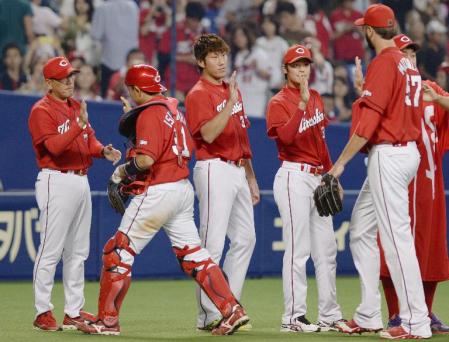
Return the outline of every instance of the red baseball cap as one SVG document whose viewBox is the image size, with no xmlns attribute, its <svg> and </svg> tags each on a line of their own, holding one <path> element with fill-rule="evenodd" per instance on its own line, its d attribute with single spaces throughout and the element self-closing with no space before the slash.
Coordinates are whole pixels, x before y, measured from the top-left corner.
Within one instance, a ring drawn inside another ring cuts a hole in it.
<svg viewBox="0 0 449 342">
<path fill-rule="evenodd" d="M 385 28 L 393 27 L 395 24 L 395 16 L 393 10 L 389 7 L 385 5 L 381 4 L 376 4 L 369 6 L 364 15 L 364 17 L 358 19 L 353 23 L 357 26 L 367 25 L 372 27 Z"/>
<path fill-rule="evenodd" d="M 283 63 L 285 64 L 289 64 L 297 61 L 301 59 L 306 59 L 310 62 L 312 63 L 313 62 L 310 50 L 305 47 L 301 45 L 297 44 L 290 47 L 286 52 L 283 59 Z"/>
<path fill-rule="evenodd" d="M 420 49 L 420 45 L 412 41 L 409 37 L 404 34 L 400 34 L 398 35 L 397 35 L 393 38 L 396 45 L 400 50 L 402 50 L 406 48 L 411 48 L 415 50 L 416 51 Z"/>
<path fill-rule="evenodd" d="M 158 70 L 150 65 L 142 64 L 138 64 L 130 67 L 126 74 L 125 79 L 125 84 L 128 86 L 136 86 L 142 90 L 147 92 L 154 93 L 164 92 L 167 90 L 161 83 L 161 78 Z"/>
<path fill-rule="evenodd" d="M 49 59 L 43 68 L 43 74 L 45 79 L 54 79 L 59 80 L 65 78 L 74 73 L 78 73 L 80 71 L 73 68 L 68 59 L 62 56 L 60 56 Z"/>
</svg>

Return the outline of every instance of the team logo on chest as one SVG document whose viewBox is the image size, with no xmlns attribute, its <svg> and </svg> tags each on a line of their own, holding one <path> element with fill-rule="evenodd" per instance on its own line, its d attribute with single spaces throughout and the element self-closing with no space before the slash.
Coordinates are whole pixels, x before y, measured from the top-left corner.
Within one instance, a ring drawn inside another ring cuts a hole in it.
<svg viewBox="0 0 449 342">
<path fill-rule="evenodd" d="M 317 125 L 324 120 L 324 113 L 320 112 L 318 108 L 315 109 L 315 114 L 310 118 L 303 118 L 300 123 L 299 130 L 300 134 L 301 133 L 314 126 Z"/>
<path fill-rule="evenodd" d="M 59 125 L 57 129 L 58 131 L 58 133 L 63 134 L 69 130 L 70 128 L 70 121 L 68 118 L 63 124 Z"/>
</svg>

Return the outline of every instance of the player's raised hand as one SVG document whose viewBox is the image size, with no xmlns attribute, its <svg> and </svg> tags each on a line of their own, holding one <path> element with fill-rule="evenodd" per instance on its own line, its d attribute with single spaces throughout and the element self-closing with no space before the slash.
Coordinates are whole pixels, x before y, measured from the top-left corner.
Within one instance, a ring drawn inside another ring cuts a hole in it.
<svg viewBox="0 0 449 342">
<path fill-rule="evenodd" d="M 355 62 L 354 81 L 354 87 L 358 95 L 361 95 L 363 90 L 363 74 L 362 69 L 361 60 L 358 56 L 356 57 L 355 58 Z"/>
<path fill-rule="evenodd" d="M 81 101 L 80 108 L 80 114 L 78 118 L 78 123 L 81 128 L 85 128 L 88 122 L 88 118 L 87 105 L 84 99 Z"/>
<path fill-rule="evenodd" d="M 305 75 L 301 75 L 299 80 L 300 90 L 300 103 L 302 102 L 305 104 L 307 104 L 310 98 L 310 94 L 309 90 L 308 81 L 307 77 Z"/>
<path fill-rule="evenodd" d="M 103 153 L 105 158 L 113 163 L 113 165 L 116 165 L 121 158 L 121 152 L 113 147 L 112 144 L 108 144 L 108 145 L 104 147 Z"/>
<path fill-rule="evenodd" d="M 423 99 L 426 101 L 430 101 L 434 102 L 435 101 L 439 98 L 439 94 L 431 87 L 425 83 L 422 84 L 423 90 Z"/>
<path fill-rule="evenodd" d="M 238 90 L 238 84 L 236 80 L 236 71 L 234 71 L 231 76 L 230 80 L 229 81 L 229 89 L 230 91 L 229 100 L 231 103 L 235 103 L 238 102 L 239 97 Z"/>
<path fill-rule="evenodd" d="M 132 107 L 129 102 L 125 97 L 121 96 L 120 99 L 122 103 L 123 107 L 123 112 L 126 113 L 132 109 Z"/>
</svg>

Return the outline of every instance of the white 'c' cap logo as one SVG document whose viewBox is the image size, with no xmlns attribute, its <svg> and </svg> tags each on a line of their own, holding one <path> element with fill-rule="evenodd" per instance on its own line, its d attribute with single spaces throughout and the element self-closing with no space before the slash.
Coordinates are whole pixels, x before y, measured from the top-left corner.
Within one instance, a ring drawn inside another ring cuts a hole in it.
<svg viewBox="0 0 449 342">
<path fill-rule="evenodd" d="M 400 40 L 405 43 L 412 41 L 406 36 L 402 36 Z"/>
<path fill-rule="evenodd" d="M 301 47 L 300 47 L 295 50 L 298 54 L 304 54 L 305 52 L 305 50 Z"/>
<path fill-rule="evenodd" d="M 154 77 L 154 79 L 158 84 L 161 80 L 161 78 L 159 74 L 155 74 L 157 75 Z"/>
<path fill-rule="evenodd" d="M 59 62 L 59 66 L 64 67 L 66 67 L 68 65 L 68 61 L 64 60 L 62 60 Z"/>
</svg>

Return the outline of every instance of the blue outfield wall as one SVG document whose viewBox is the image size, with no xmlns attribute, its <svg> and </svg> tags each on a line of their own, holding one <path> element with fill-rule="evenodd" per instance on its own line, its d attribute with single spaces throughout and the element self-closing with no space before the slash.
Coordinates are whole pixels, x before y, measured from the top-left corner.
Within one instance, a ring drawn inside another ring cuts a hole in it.
<svg viewBox="0 0 449 342">
<path fill-rule="evenodd" d="M 6 191 L 0 194 L 0 279 L 31 279 L 34 260 L 39 243 L 38 211 L 33 192 L 35 179 L 38 171 L 34 157 L 27 125 L 29 110 L 39 98 L 0 92 L 0 106 L 3 129 L 0 138 L 0 178 Z M 278 211 L 271 192 L 274 176 L 279 166 L 274 142 L 268 139 L 265 132 L 265 121 L 260 119 L 251 119 L 252 125 L 249 131 L 254 155 L 253 161 L 259 185 L 262 190 L 261 202 L 255 208 L 257 242 L 249 271 L 249 276 L 281 275 L 283 249 L 281 223 Z M 86 264 L 86 277 L 97 280 L 101 266 L 101 250 L 108 238 L 114 234 L 120 218 L 109 206 L 104 190 L 108 179 L 114 168 L 111 164 L 103 160 L 97 160 L 88 174 L 92 191 L 93 210 L 92 227 L 90 237 L 90 256 Z M 342 183 L 346 191 L 344 203 L 344 211 L 334 218 L 334 226 L 338 249 L 338 274 L 356 274 L 349 248 L 347 232 L 351 211 L 360 187 L 366 175 L 366 170 L 363 160 L 363 155 L 358 155 L 348 166 L 342 178 Z M 167 236 L 161 231 L 136 260 L 133 272 L 135 277 L 184 277 L 172 252 Z M 89 119 L 100 141 L 104 143 L 112 143 L 123 151 L 124 138 L 118 135 L 117 124 L 122 108 L 118 103 L 105 102 L 103 103 L 88 103 Z M 348 140 L 349 127 L 345 125 L 331 125 L 326 131 L 329 148 L 334 161 Z M 449 159 L 445 158 L 444 170 L 449 170 Z M 313 272 L 313 267 L 309 261 L 308 272 Z M 449 188 L 449 177 L 446 177 L 446 189 Z M 57 276 L 61 277 L 61 267 L 58 267 Z M 198 213 L 196 209 L 195 219 L 198 220 Z"/>
</svg>

